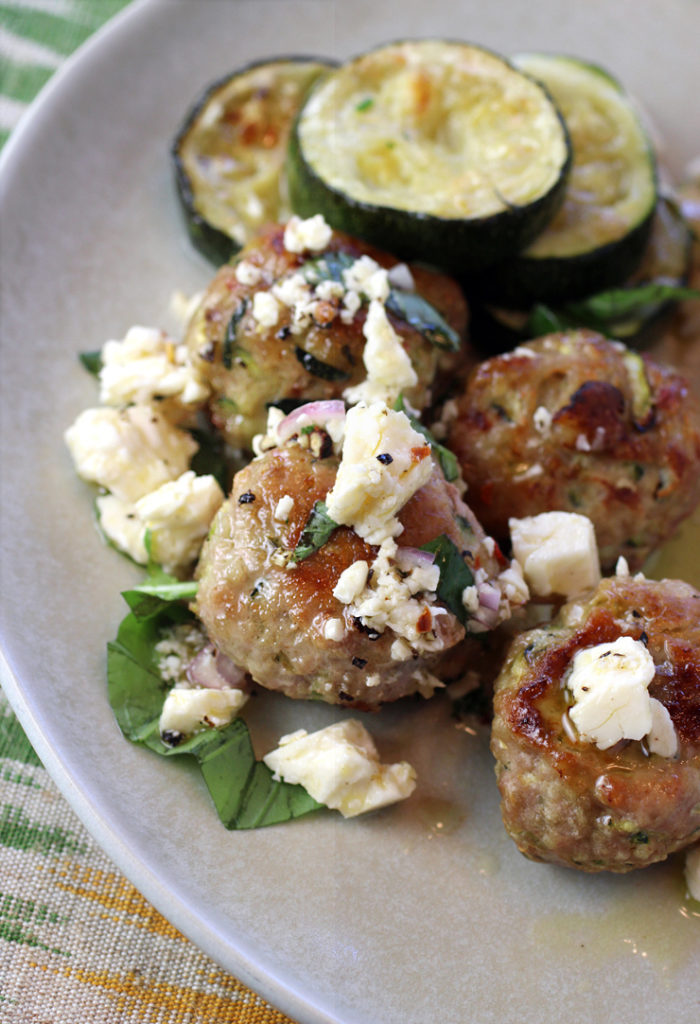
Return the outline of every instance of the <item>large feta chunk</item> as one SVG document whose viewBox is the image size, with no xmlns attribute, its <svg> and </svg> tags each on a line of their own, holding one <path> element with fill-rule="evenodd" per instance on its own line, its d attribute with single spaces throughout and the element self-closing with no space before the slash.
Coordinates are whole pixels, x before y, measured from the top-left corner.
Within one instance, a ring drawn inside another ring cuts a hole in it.
<svg viewBox="0 0 700 1024">
<path fill-rule="evenodd" d="M 156 400 L 167 400 L 166 414 L 170 420 L 182 420 L 205 402 L 210 390 L 189 360 L 187 348 L 184 344 L 178 344 L 161 330 L 140 326 L 131 327 L 122 341 L 110 340 L 101 348 L 100 401 L 106 405 L 146 404 Z"/>
<path fill-rule="evenodd" d="M 345 390 L 344 397 L 348 403 L 382 401 L 392 405 L 402 391 L 417 384 L 418 378 L 400 338 L 390 322 L 383 304 L 374 298 L 370 303 L 363 329 L 366 342 L 363 352 L 363 361 L 367 371 L 367 379 L 358 385 Z"/>
<path fill-rule="evenodd" d="M 403 528 L 396 515 L 416 491 L 426 483 L 432 472 L 431 450 L 424 437 L 412 428 L 407 416 L 378 402 L 369 406 L 357 405 L 347 412 L 342 457 L 335 483 L 326 500 L 328 514 L 337 523 L 351 526 L 357 534 L 372 544 L 380 544 L 385 538 L 399 535 Z"/>
<path fill-rule="evenodd" d="M 109 540 L 140 564 L 146 564 L 151 559 L 161 565 L 168 573 L 175 573 L 190 566 L 197 556 L 215 515 L 225 498 L 214 476 L 196 476 L 193 471 L 186 471 L 180 478 L 163 485 L 134 503 L 125 501 L 110 494 L 97 498 L 97 504 L 101 528 Z M 148 550 L 145 544 L 149 537 Z"/>
<path fill-rule="evenodd" d="M 224 500 L 224 495 L 216 479 L 209 475 L 198 476 L 192 471 L 188 471 L 176 480 L 165 484 L 135 503 L 136 515 L 149 533 L 151 557 L 168 572 L 175 572 L 190 565 L 194 561 L 209 530 L 213 518 Z"/>
<path fill-rule="evenodd" d="M 574 598 L 597 585 L 601 578 L 598 552 L 593 525 L 587 517 L 578 514 L 554 511 L 520 519 L 510 518 L 509 523 L 514 556 L 522 568 L 525 580 L 533 596 L 542 597 L 560 596 Z"/>
<path fill-rule="evenodd" d="M 315 800 L 331 808 L 339 810 L 344 817 L 351 817 L 406 798 L 413 792 L 416 782 L 415 770 L 407 762 L 385 765 L 380 763 L 375 744 L 366 729 L 357 720 L 349 719 L 332 725 L 310 734 L 303 729 L 281 738 L 279 747 L 262 758 L 276 776 L 287 782 L 302 785 Z"/>
<path fill-rule="evenodd" d="M 177 478 L 183 474 L 198 446 L 189 433 L 174 426 L 150 405 L 133 405 L 123 409 L 107 407 L 84 410 L 66 432 L 64 436 L 78 474 L 85 479 L 100 485 L 126 501 L 135 501 L 169 481 Z"/>
<path fill-rule="evenodd" d="M 678 735 L 668 710 L 658 699 L 650 697 L 650 707 L 652 719 L 652 725 L 646 739 L 649 751 L 663 757 L 672 758 L 677 755 L 679 747 Z"/>
<path fill-rule="evenodd" d="M 284 246 L 287 251 L 293 253 L 316 252 L 321 251 L 327 247 L 332 237 L 332 229 L 326 222 L 320 213 L 307 219 L 302 219 L 297 216 L 292 216 L 286 226 L 284 234 Z"/>
<path fill-rule="evenodd" d="M 230 723 L 247 701 L 248 695 L 245 691 L 238 689 L 182 688 L 176 687 L 171 689 L 165 699 L 159 722 L 160 735 L 167 738 L 168 734 L 187 737 L 208 727 L 220 728 Z"/>
<path fill-rule="evenodd" d="M 604 643 L 576 652 L 567 685 L 575 702 L 570 711 L 570 717 L 583 740 L 594 742 L 599 749 L 607 749 L 622 739 L 641 740 L 652 731 L 653 720 L 648 687 L 655 674 L 654 662 L 644 643 L 625 635 L 610 643 Z"/>
</svg>

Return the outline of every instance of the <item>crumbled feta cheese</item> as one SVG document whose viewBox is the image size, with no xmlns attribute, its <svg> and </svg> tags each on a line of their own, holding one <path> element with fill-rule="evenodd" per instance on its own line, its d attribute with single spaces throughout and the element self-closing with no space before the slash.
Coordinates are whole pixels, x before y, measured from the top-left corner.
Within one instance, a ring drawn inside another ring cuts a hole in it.
<svg viewBox="0 0 700 1024">
<path fill-rule="evenodd" d="M 347 605 L 350 615 L 361 620 L 364 625 L 380 633 L 388 628 L 407 641 L 415 651 L 441 649 L 443 642 L 434 632 L 434 617 L 446 613 L 445 608 L 433 606 L 440 575 L 439 566 L 416 561 L 410 565 L 406 552 L 398 549 L 394 540 L 389 538 L 382 542 L 371 568 L 371 579 L 367 570 L 367 562 L 356 562 L 343 573 L 333 593 L 336 598 Z M 351 582 L 346 585 L 345 574 L 353 572 L 356 566 L 363 568 Z M 359 585 L 363 575 L 365 580 Z"/>
<path fill-rule="evenodd" d="M 350 289 L 346 291 L 343 297 L 343 307 L 340 314 L 341 321 L 346 324 L 352 323 L 355 316 L 362 304 L 362 299 L 358 292 Z"/>
<path fill-rule="evenodd" d="M 533 595 L 540 597 L 562 596 L 573 598 L 596 586 L 600 579 L 599 559 L 593 525 L 587 517 L 573 513 L 549 512 L 535 516 L 509 520 L 509 524 L 514 556 L 522 568 L 524 577 Z"/>
<path fill-rule="evenodd" d="M 419 488 L 425 484 L 431 475 L 433 466 L 430 447 L 423 436 L 413 429 L 405 413 L 391 410 L 381 403 L 375 403 L 370 406 L 359 405 L 350 409 L 346 416 L 342 457 L 334 485 L 326 499 L 328 514 L 337 523 L 352 526 L 356 533 L 372 544 L 379 544 L 383 539 L 400 534 L 403 528 L 397 517 L 399 511 Z"/>
<path fill-rule="evenodd" d="M 137 563 L 145 566 L 148 562 L 148 554 L 145 544 L 145 529 L 135 510 L 135 504 L 110 494 L 97 497 L 96 504 L 100 527 L 106 537 L 121 551 L 125 553 Z"/>
<path fill-rule="evenodd" d="M 154 650 L 159 655 L 158 670 L 162 679 L 167 682 L 188 686 L 186 671 L 189 664 L 195 656 L 207 643 L 206 635 L 198 622 L 187 622 L 176 624 L 165 630 L 163 636 L 155 645 Z"/>
<path fill-rule="evenodd" d="M 165 484 L 135 502 L 127 502 L 112 495 L 98 497 L 97 502 L 101 528 L 110 541 L 141 565 L 150 561 L 145 539 L 149 535 L 150 558 L 170 573 L 186 568 L 195 560 L 215 514 L 223 501 L 224 494 L 213 476 L 197 476 L 191 471 L 186 471 L 180 478 Z"/>
<path fill-rule="evenodd" d="M 107 407 L 84 410 L 64 435 L 78 474 L 85 479 L 100 485 L 126 501 L 135 501 L 167 482 L 182 476 L 198 446 L 189 433 L 174 426 L 149 405 L 133 405 L 123 409 Z"/>
<path fill-rule="evenodd" d="M 279 445 L 279 438 L 277 429 L 281 423 L 286 417 L 284 411 L 272 405 L 268 410 L 266 429 L 265 434 L 258 434 L 253 437 L 252 446 L 253 451 L 256 457 L 260 457 L 267 451 Z"/>
<path fill-rule="evenodd" d="M 576 652 L 567 685 L 575 700 L 569 715 L 583 740 L 594 742 L 599 749 L 607 749 L 622 739 L 640 740 L 650 733 L 653 724 L 648 687 L 655 674 L 654 661 L 643 643 L 628 636 L 621 636 L 614 642 L 601 644 Z"/>
<path fill-rule="evenodd" d="M 252 313 L 253 318 L 259 323 L 261 327 L 272 328 L 277 324 L 280 312 L 279 305 L 276 298 L 271 292 L 265 291 L 260 291 L 255 293 L 253 298 Z"/>
<path fill-rule="evenodd" d="M 274 519 L 280 522 L 287 522 L 288 519 L 294 506 L 294 500 L 292 496 L 286 493 L 277 503 L 274 514 Z"/>
<path fill-rule="evenodd" d="M 672 758 L 677 755 L 679 747 L 678 737 L 671 717 L 666 707 L 659 700 L 650 697 L 650 705 L 652 721 L 652 725 L 647 737 L 647 744 L 650 752 L 666 758 Z"/>
<path fill-rule="evenodd" d="M 254 286 L 259 283 L 262 277 L 262 269 L 257 265 L 248 260 L 243 259 L 235 266 L 235 275 L 238 282 L 247 286 Z"/>
<path fill-rule="evenodd" d="M 544 435 L 548 433 L 551 427 L 552 420 L 552 416 L 548 409 L 544 406 L 539 406 L 533 415 L 533 424 L 537 432 Z"/>
<path fill-rule="evenodd" d="M 387 275 L 390 286 L 402 291 L 409 292 L 415 291 L 415 282 L 410 269 L 406 263 L 399 263 L 390 268 Z"/>
<path fill-rule="evenodd" d="M 415 790 L 416 776 L 414 769 L 406 762 L 388 765 L 381 765 L 373 739 L 358 721 L 350 719 L 341 721 L 309 735 L 304 729 L 282 737 L 278 748 L 265 756 L 263 760 L 278 778 L 290 783 L 299 784 L 317 801 L 341 812 L 344 817 L 352 817 L 407 798 Z"/>
<path fill-rule="evenodd" d="M 369 571 L 369 564 L 363 560 L 357 560 L 342 572 L 333 590 L 334 597 L 343 603 L 349 604 L 364 590 Z"/>
<path fill-rule="evenodd" d="M 100 388 L 100 400 L 104 405 L 117 406 L 134 403 L 145 404 L 157 399 L 173 399 L 164 410 L 171 420 L 182 420 L 204 403 L 210 390 L 189 360 L 187 346 L 179 344 L 158 329 L 137 326 L 131 327 L 122 341 L 112 340 L 105 343 L 101 351 Z"/>
<path fill-rule="evenodd" d="M 249 695 L 241 689 L 185 688 L 177 687 L 170 690 L 165 699 L 159 722 L 160 735 L 171 733 L 189 736 L 208 727 L 220 728 L 230 723 L 247 701 Z"/>
<path fill-rule="evenodd" d="M 700 902 L 700 845 L 696 845 L 686 853 L 685 864 L 685 876 L 686 882 L 690 896 L 695 900 Z"/>
<path fill-rule="evenodd" d="M 183 327 L 187 325 L 195 311 L 202 301 L 203 295 L 202 291 L 196 292 L 189 296 L 179 290 L 175 290 L 171 295 L 169 306 L 170 310 Z"/>
<path fill-rule="evenodd" d="M 345 390 L 343 396 L 350 405 L 361 401 L 368 402 L 381 401 L 391 406 L 402 391 L 417 384 L 418 378 L 400 338 L 390 323 L 384 305 L 374 298 L 370 303 L 363 329 L 366 342 L 363 352 L 363 361 L 367 371 L 367 379 L 358 385 Z"/>
<path fill-rule="evenodd" d="M 382 304 L 386 302 L 389 295 L 389 284 L 387 271 L 368 255 L 362 255 L 349 267 L 342 271 L 343 281 L 346 289 L 364 296 L 366 299 L 378 301 Z"/>
<path fill-rule="evenodd" d="M 415 653 L 409 643 L 402 637 L 397 637 L 393 642 L 390 649 L 391 658 L 395 661 L 405 661 L 413 658 Z"/>
<path fill-rule="evenodd" d="M 321 251 L 327 247 L 332 237 L 332 229 L 326 222 L 320 213 L 310 218 L 303 220 L 297 216 L 292 216 L 286 226 L 284 234 L 284 246 L 287 251 L 292 253 L 315 252 Z"/>
<path fill-rule="evenodd" d="M 344 639 L 346 632 L 344 620 L 340 618 L 331 618 L 326 620 L 323 631 L 324 638 L 336 642 L 340 642 Z"/>
<path fill-rule="evenodd" d="M 202 544 L 208 533 L 212 520 L 224 500 L 224 495 L 216 479 L 209 475 L 198 476 L 192 471 L 187 471 L 176 480 L 169 482 L 135 502 L 135 512 L 150 537 L 150 556 L 167 571 L 172 573 L 189 566 L 197 557 Z"/>
</svg>

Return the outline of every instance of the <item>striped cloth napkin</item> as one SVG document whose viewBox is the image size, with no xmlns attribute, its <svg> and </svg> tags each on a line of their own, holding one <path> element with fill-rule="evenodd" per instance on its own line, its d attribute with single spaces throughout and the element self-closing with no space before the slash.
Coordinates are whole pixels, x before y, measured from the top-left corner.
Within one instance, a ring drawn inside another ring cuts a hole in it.
<svg viewBox="0 0 700 1024">
<path fill-rule="evenodd" d="M 216 965 L 165 920 L 115 868 L 85 830 L 46 773 L 0 690 L 0 1024 L 294 1024 L 285 1016 Z M 4 144 L 37 93 L 70 53 L 124 6 L 128 0 L 0 0 L 0 145 Z"/>
</svg>

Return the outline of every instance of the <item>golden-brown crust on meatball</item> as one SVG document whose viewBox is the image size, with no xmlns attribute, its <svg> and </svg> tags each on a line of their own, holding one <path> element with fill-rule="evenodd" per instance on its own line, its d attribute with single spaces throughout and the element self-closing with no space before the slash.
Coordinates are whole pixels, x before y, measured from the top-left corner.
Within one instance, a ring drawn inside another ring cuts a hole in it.
<svg viewBox="0 0 700 1024">
<path fill-rule="evenodd" d="M 257 292 L 268 292 L 282 278 L 296 271 L 311 258 L 308 254 L 295 254 L 284 249 L 284 226 L 274 224 L 240 251 L 235 261 L 220 268 L 190 321 L 185 339 L 196 367 L 213 390 L 209 405 L 212 421 L 234 447 L 249 448 L 254 435 L 264 432 L 268 405 L 285 400 L 319 400 L 341 397 L 344 390 L 365 380 L 366 372 L 362 358 L 365 342 L 363 330 L 367 307 L 362 305 L 348 324 L 341 319 L 337 300 L 321 303 L 309 325 L 298 334 L 291 330 L 291 308 L 281 305 L 278 322 L 265 328 L 252 317 L 252 299 Z M 453 386 L 455 375 L 466 371 L 467 352 L 451 353 L 436 347 L 416 329 L 390 312 L 389 319 L 402 339 L 420 382 L 405 393 L 414 408 L 422 409 L 448 380 Z M 411 270 L 417 292 L 435 307 L 463 339 L 466 333 L 467 309 L 463 294 L 453 280 L 435 271 L 412 265 Z M 334 232 L 327 251 L 340 252 L 352 257 L 371 256 L 381 267 L 390 268 L 398 263 L 394 257 L 339 232 Z M 337 379 L 326 379 L 313 373 L 299 358 L 298 348 L 337 372 Z M 262 275 L 256 284 L 245 284 L 238 280 L 236 269 L 242 259 L 259 269 Z M 225 341 L 227 328 L 235 314 L 237 321 L 235 344 Z"/>
<path fill-rule="evenodd" d="M 612 568 L 621 554 L 633 569 L 641 566 L 649 554 L 671 535 L 700 499 L 700 410 L 684 379 L 675 371 L 626 351 L 622 346 L 587 330 L 543 337 L 479 365 L 470 376 L 447 442 L 456 453 L 468 486 L 468 501 L 487 532 L 504 542 L 508 536 L 508 520 L 554 510 L 584 513 L 594 522 L 603 568 Z"/>
<path fill-rule="evenodd" d="M 335 481 L 338 457 L 317 458 L 296 443 L 267 451 L 236 475 L 232 493 L 218 514 L 203 549 L 198 570 L 197 611 L 213 643 L 260 684 L 293 697 L 310 697 L 367 709 L 425 689 L 425 676 L 439 661 L 443 651 L 456 645 L 464 635 L 464 628 L 452 614 L 430 615 L 426 628 L 440 641 L 435 652 L 427 651 L 403 661 L 392 658 L 391 647 L 396 636 L 390 628 L 378 635 L 345 615 L 346 635 L 341 641 L 326 638 L 323 630 L 327 621 L 344 617 L 345 606 L 332 595 L 340 574 L 356 560 L 373 561 L 378 549 L 367 544 L 348 527 L 339 526 L 321 548 L 291 568 L 278 555 L 296 548 L 315 502 L 324 499 Z M 436 466 L 430 479 L 409 501 L 399 516 L 405 530 L 397 540 L 401 547 L 417 547 L 444 532 L 462 548 L 466 536 L 483 538 L 483 532 Z M 287 494 L 295 500 L 286 523 L 274 518 L 278 502 Z"/>
<path fill-rule="evenodd" d="M 528 857 L 594 872 L 604 870 L 624 872 L 662 859 L 700 837 L 700 594 L 686 583 L 617 577 L 603 580 L 588 602 L 567 604 L 550 626 L 528 631 L 515 639 L 496 683 L 491 747 L 496 758 L 504 824 L 521 851 Z M 605 750 L 580 739 L 567 717 L 566 675 L 578 650 L 613 641 L 625 634 L 645 643 L 656 664 L 656 674 L 648 690 L 669 712 L 679 740 L 679 754 L 673 759 L 649 753 L 642 741 L 623 741 Z"/>
</svg>

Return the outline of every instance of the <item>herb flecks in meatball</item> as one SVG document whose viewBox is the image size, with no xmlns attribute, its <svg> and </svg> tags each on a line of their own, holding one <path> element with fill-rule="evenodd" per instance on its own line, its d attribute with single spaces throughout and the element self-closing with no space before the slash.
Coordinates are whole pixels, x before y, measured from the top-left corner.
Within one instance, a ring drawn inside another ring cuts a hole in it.
<svg viewBox="0 0 700 1024">
<path fill-rule="evenodd" d="M 551 625 L 527 631 L 514 640 L 495 686 L 492 738 L 505 827 L 521 851 L 528 857 L 594 872 L 604 870 L 623 872 L 658 861 L 700 837 L 700 593 L 683 582 L 623 576 L 603 580 L 587 601 L 566 604 Z"/>
<path fill-rule="evenodd" d="M 593 521 L 603 569 L 611 570 L 621 554 L 633 569 L 639 568 L 693 510 L 700 498 L 700 410 L 681 375 L 588 330 L 543 337 L 482 363 L 472 372 L 450 425 L 448 444 L 458 456 L 468 491 L 470 505 L 488 533 L 505 541 L 509 517 L 522 518 L 556 510 L 582 513 Z"/>
</svg>

